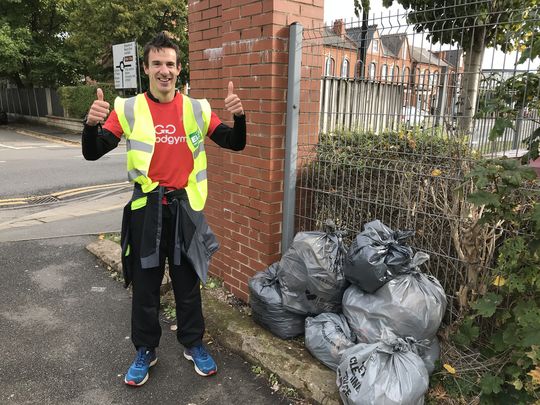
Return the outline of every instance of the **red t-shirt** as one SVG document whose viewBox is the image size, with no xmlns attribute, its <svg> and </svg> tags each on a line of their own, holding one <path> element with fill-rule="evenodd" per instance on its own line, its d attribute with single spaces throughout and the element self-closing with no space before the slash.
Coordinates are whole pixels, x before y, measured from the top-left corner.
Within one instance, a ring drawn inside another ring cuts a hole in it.
<svg viewBox="0 0 540 405">
<path fill-rule="evenodd" d="M 185 188 L 188 178 L 193 168 L 193 157 L 186 142 L 186 136 L 183 123 L 183 105 L 181 93 L 177 93 L 172 101 L 167 103 L 162 103 L 154 101 L 145 93 L 155 127 L 156 141 L 148 175 L 153 181 L 158 181 L 161 186 L 173 189 Z M 121 139 L 123 131 L 114 109 L 102 127 Z M 210 136 L 214 130 L 222 121 L 212 112 L 207 135 Z"/>
</svg>

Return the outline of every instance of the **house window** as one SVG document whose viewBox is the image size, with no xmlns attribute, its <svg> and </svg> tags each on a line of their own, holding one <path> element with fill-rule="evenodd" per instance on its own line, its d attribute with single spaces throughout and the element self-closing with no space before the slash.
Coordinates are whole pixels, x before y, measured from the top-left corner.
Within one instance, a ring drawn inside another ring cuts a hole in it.
<svg viewBox="0 0 540 405">
<path fill-rule="evenodd" d="M 349 60 L 346 58 L 345 58 L 342 63 L 341 70 L 341 77 L 348 77 L 349 75 Z"/>
<path fill-rule="evenodd" d="M 409 80 L 410 71 L 408 67 L 405 67 L 403 71 L 402 80 L 403 83 L 408 84 L 410 79 Z"/>
<path fill-rule="evenodd" d="M 334 74 L 335 61 L 334 60 L 332 57 L 327 56 L 326 58 L 325 71 L 325 76 L 333 76 Z"/>
<path fill-rule="evenodd" d="M 376 39 L 373 39 L 373 43 L 372 48 L 373 52 L 378 52 L 379 50 L 378 42 L 380 42 Z"/>
<path fill-rule="evenodd" d="M 393 82 L 394 74 L 394 65 L 392 65 L 389 67 L 389 71 L 388 76 L 391 82 L 392 80 Z"/>
<path fill-rule="evenodd" d="M 372 62 L 369 66 L 369 78 L 373 80 L 375 78 L 376 70 L 376 63 Z"/>
<path fill-rule="evenodd" d="M 398 66 L 394 66 L 393 69 L 392 79 L 394 80 L 395 79 L 398 83 L 399 81 L 399 68 Z"/>
<path fill-rule="evenodd" d="M 381 80 L 385 80 L 387 76 L 387 70 L 388 68 L 386 64 L 383 64 L 381 67 Z"/>
</svg>

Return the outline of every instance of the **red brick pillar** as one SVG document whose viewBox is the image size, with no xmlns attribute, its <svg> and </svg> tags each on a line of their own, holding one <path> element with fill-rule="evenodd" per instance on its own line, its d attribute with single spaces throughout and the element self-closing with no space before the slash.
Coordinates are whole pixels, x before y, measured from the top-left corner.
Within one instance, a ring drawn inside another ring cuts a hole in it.
<svg viewBox="0 0 540 405">
<path fill-rule="evenodd" d="M 248 141 L 243 152 L 232 152 L 216 147 L 210 139 L 206 141 L 209 171 L 209 197 L 205 211 L 209 222 L 221 243 L 221 248 L 212 259 L 210 273 L 222 279 L 227 289 L 246 302 L 248 298 L 247 280 L 254 274 L 280 258 L 283 187 L 283 175 L 288 55 L 288 26 L 293 22 L 298 21 L 306 28 L 322 25 L 324 0 L 189 0 L 190 76 L 191 97 L 208 99 L 214 111 L 226 123 L 232 126 L 232 117 L 222 109 L 229 79 L 233 81 L 236 92 L 242 100 L 247 119 Z"/>
</svg>

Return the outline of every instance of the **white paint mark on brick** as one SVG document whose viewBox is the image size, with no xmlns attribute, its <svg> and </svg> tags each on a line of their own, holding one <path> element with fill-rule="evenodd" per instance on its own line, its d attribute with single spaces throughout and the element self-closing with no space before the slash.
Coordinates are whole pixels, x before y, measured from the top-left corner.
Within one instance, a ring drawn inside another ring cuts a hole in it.
<svg viewBox="0 0 540 405">
<path fill-rule="evenodd" d="M 209 59 L 207 60 L 212 61 L 213 61 L 221 59 L 223 54 L 223 49 L 224 48 L 221 47 L 217 48 L 209 48 L 204 50 L 203 53 L 204 57 Z"/>
</svg>

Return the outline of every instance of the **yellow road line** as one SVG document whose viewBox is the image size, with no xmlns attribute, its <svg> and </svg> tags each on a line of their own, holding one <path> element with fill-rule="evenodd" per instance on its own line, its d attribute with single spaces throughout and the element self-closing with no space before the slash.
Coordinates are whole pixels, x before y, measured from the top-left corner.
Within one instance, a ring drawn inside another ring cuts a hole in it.
<svg viewBox="0 0 540 405">
<path fill-rule="evenodd" d="M 128 185 L 129 183 L 128 181 L 124 181 L 124 182 L 90 186 L 72 189 L 59 192 L 57 192 L 50 195 L 57 198 L 62 197 L 79 194 L 88 191 L 112 188 L 124 185 Z"/>
<path fill-rule="evenodd" d="M 54 193 L 47 195 L 59 199 L 84 193 L 89 191 L 110 189 L 122 186 L 126 186 L 130 183 L 128 181 L 124 181 L 124 182 L 90 186 L 77 188 Z M 24 197 L 5 199 L 0 199 L 0 206 L 23 204 L 25 204 L 34 199 L 44 198 L 48 196 L 46 195 L 42 196 L 34 196 Z"/>
<path fill-rule="evenodd" d="M 24 204 L 27 202 L 25 201 L 12 201 L 12 202 L 0 200 L 0 206 L 6 206 L 11 205 Z"/>
<path fill-rule="evenodd" d="M 25 198 L 16 198 L 0 200 L 0 202 L 13 202 L 24 201 L 28 198 L 23 197 Z"/>
</svg>

